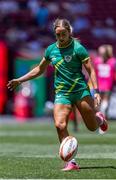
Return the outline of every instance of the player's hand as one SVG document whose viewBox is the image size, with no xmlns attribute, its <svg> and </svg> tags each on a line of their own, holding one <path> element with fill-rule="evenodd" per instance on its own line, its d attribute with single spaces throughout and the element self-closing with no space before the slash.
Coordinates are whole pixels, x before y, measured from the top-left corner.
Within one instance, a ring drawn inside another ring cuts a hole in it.
<svg viewBox="0 0 116 180">
<path fill-rule="evenodd" d="M 7 85 L 8 89 L 12 91 L 13 90 L 22 83 L 19 83 L 21 82 L 16 79 L 14 79 L 10 81 L 9 81 Z"/>
<path fill-rule="evenodd" d="M 95 93 L 94 96 L 95 104 L 95 108 L 98 108 L 100 106 L 101 102 L 101 97 L 99 93 Z"/>
</svg>

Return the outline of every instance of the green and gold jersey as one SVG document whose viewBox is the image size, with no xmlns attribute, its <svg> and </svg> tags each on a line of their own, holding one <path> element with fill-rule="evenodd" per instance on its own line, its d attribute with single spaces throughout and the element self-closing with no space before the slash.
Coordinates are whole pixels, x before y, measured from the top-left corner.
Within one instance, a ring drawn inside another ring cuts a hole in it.
<svg viewBox="0 0 116 180">
<path fill-rule="evenodd" d="M 51 62 L 52 64 L 55 68 L 55 79 L 54 83 L 55 87 L 55 91 L 56 93 L 60 93 L 60 92 L 66 95 L 71 94 L 69 93 L 74 93 L 83 89 L 87 88 L 87 84 L 86 83 L 85 78 L 82 72 L 82 65 L 85 61 L 89 59 L 89 57 L 88 53 L 84 47 L 75 39 L 72 39 L 71 43 L 66 47 L 64 48 L 59 48 L 57 45 L 57 43 L 55 43 L 49 46 L 48 47 L 45 52 L 45 59 Z"/>
</svg>

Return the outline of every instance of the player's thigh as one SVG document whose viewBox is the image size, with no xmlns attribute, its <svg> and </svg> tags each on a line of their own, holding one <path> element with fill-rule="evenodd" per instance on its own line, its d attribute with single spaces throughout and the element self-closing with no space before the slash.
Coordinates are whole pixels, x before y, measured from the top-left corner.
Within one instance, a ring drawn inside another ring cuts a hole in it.
<svg viewBox="0 0 116 180">
<path fill-rule="evenodd" d="M 69 115 L 72 110 L 72 105 L 68 104 L 55 104 L 54 107 L 54 118 L 55 124 L 56 126 L 63 125 L 65 126 L 65 124 L 66 126 L 69 118 Z"/>
<path fill-rule="evenodd" d="M 94 101 L 91 96 L 87 96 L 82 99 L 83 100 L 78 101 L 76 105 L 77 105 L 78 109 L 80 112 L 83 119 L 85 123 L 88 128 L 88 129 L 93 130 L 95 130 L 96 129 L 98 125 L 97 124 L 95 113 L 94 105 Z"/>
</svg>

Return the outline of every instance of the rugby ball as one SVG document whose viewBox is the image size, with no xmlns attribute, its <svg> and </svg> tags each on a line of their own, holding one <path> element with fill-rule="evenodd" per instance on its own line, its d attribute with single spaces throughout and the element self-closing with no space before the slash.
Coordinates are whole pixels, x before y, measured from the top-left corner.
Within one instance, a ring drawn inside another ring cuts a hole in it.
<svg viewBox="0 0 116 180">
<path fill-rule="evenodd" d="M 76 138 L 72 136 L 68 136 L 61 142 L 59 150 L 59 156 L 60 156 L 62 160 L 67 162 L 74 158 L 76 156 L 78 148 L 78 143 Z"/>
</svg>

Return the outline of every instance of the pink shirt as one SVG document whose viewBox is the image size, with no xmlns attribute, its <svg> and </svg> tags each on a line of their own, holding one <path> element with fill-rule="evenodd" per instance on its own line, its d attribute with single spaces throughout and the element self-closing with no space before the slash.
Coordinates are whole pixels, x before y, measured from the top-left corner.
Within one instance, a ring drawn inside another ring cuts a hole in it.
<svg viewBox="0 0 116 180">
<path fill-rule="evenodd" d="M 113 57 L 108 59 L 108 61 L 104 63 L 103 61 L 102 63 L 102 58 L 100 57 L 98 57 L 94 59 L 94 65 L 96 72 L 98 81 L 99 89 L 99 90 L 104 92 L 105 91 L 111 91 L 114 83 L 116 70 L 116 59 Z"/>
</svg>

